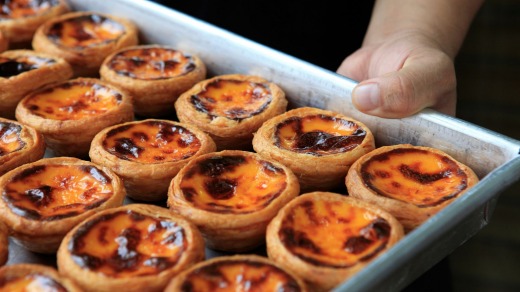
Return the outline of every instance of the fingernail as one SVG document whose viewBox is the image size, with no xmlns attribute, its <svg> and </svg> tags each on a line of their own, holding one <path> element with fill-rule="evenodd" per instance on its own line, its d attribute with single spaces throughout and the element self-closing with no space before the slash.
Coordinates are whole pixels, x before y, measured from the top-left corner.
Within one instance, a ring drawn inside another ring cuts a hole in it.
<svg viewBox="0 0 520 292">
<path fill-rule="evenodd" d="M 354 89 L 352 98 L 354 104 L 359 110 L 364 111 L 369 111 L 375 109 L 380 106 L 380 94 L 379 85 L 376 83 L 369 83 L 367 84 L 359 85 Z"/>
</svg>

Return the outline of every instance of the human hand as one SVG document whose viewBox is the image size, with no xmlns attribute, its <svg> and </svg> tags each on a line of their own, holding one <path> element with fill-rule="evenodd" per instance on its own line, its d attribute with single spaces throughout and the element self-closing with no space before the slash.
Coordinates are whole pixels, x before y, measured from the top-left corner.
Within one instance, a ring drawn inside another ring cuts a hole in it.
<svg viewBox="0 0 520 292">
<path fill-rule="evenodd" d="M 355 107 L 362 112 L 372 115 L 388 118 L 399 118 L 409 116 L 425 108 L 431 108 L 450 115 L 455 115 L 456 99 L 456 77 L 453 61 L 436 42 L 416 31 L 407 31 L 392 35 L 382 41 L 366 44 L 343 61 L 337 72 L 360 82 L 354 89 L 352 95 L 352 101 Z"/>
</svg>

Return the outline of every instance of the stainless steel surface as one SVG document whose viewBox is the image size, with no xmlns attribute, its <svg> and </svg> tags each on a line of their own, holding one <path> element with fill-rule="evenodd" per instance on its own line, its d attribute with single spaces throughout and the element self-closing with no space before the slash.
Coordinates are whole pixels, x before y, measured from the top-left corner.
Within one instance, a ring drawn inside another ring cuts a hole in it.
<svg viewBox="0 0 520 292">
<path fill-rule="evenodd" d="M 401 289 L 484 227 L 491 217 L 496 199 L 501 191 L 520 178 L 520 142 L 455 118 L 427 110 L 406 119 L 382 119 L 361 114 L 354 109 L 350 101 L 350 94 L 356 83 L 344 77 L 255 43 L 188 16 L 147 1 L 140 0 L 71 0 L 73 7 L 79 10 L 92 10 L 130 18 L 139 26 L 142 42 L 166 44 L 198 55 L 205 61 L 211 75 L 231 73 L 257 74 L 279 84 L 287 94 L 293 107 L 310 106 L 328 109 L 344 113 L 362 121 L 374 132 L 378 146 L 405 143 L 435 147 L 448 153 L 471 167 L 482 180 L 464 196 L 455 201 L 437 215 L 409 234 L 393 248 L 379 257 L 358 274 L 338 287 L 337 291 L 369 291 L 376 290 L 393 291 Z M 53 256 L 42 256 L 29 253 L 11 244 L 10 263 L 22 261 L 53 263 Z M 219 255 L 211 252 L 210 256 Z"/>
</svg>

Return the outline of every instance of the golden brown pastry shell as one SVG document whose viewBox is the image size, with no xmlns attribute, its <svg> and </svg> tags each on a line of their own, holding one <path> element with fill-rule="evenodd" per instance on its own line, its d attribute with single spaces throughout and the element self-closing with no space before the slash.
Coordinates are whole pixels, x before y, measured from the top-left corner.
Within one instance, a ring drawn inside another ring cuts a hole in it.
<svg viewBox="0 0 520 292">
<path fill-rule="evenodd" d="M 32 43 L 34 50 L 47 53 L 64 59 L 71 64 L 75 77 L 94 77 L 98 76 L 100 67 L 105 58 L 113 52 L 121 48 L 129 46 L 133 46 L 138 44 L 138 29 L 132 22 L 124 18 L 113 15 L 91 12 L 69 12 L 51 19 L 40 26 L 36 31 L 33 38 Z M 92 14 L 100 15 L 113 20 L 121 24 L 125 28 L 125 33 L 116 40 L 94 46 L 77 48 L 67 48 L 59 45 L 50 40 L 47 36 L 50 28 L 55 24 L 68 19 Z"/>
<path fill-rule="evenodd" d="M 5 155 L 0 157 L 0 176 L 9 171 L 21 165 L 39 160 L 44 157 L 46 146 L 44 140 L 43 135 L 38 132 L 30 127 L 11 120 L 0 118 L 0 122 L 4 122 L 16 124 L 21 126 L 23 128 L 19 134 L 22 141 L 26 143 L 26 144 L 23 148 L 19 150 Z"/>
<path fill-rule="evenodd" d="M 4 33 L 5 37 L 13 43 L 20 43 L 30 48 L 30 43 L 36 30 L 37 30 L 40 25 L 51 19 L 67 12 L 70 10 L 66 0 L 59 0 L 58 5 L 52 7 L 42 13 L 27 17 L 12 19 L 7 19 L 0 21 L 0 28 Z"/>
<path fill-rule="evenodd" d="M 126 195 L 126 191 L 122 181 L 118 176 L 109 169 L 95 164 L 91 162 L 69 157 L 56 157 L 52 158 L 45 158 L 32 163 L 25 164 L 7 173 L 0 178 L 0 189 L 4 188 L 5 184 L 9 182 L 15 175 L 25 170 L 35 166 L 52 164 L 56 165 L 85 165 L 94 166 L 104 171 L 107 176 L 111 178 L 111 182 L 113 189 L 113 195 L 105 202 L 99 206 L 88 210 L 81 214 L 75 216 L 49 221 L 32 220 L 14 213 L 6 202 L 0 197 L 0 219 L 7 225 L 14 240 L 20 245 L 31 251 L 41 253 L 52 253 L 56 252 L 63 238 L 69 230 L 85 219 L 101 210 L 121 206 Z"/>
<path fill-rule="evenodd" d="M 77 226 L 68 233 L 64 239 L 57 253 L 57 263 L 60 273 L 72 279 L 86 291 L 162 291 L 168 283 L 172 277 L 196 263 L 204 260 L 205 254 L 204 242 L 197 228 L 188 220 L 171 212 L 167 209 L 151 205 L 137 204 L 132 204 L 121 207 L 114 208 L 97 213 Z M 86 269 L 82 268 L 75 263 L 68 249 L 68 245 L 77 230 L 84 224 L 91 220 L 107 214 L 115 213 L 122 210 L 132 210 L 136 212 L 156 218 L 162 217 L 172 219 L 185 230 L 185 234 L 188 244 L 188 246 L 176 265 L 168 269 L 161 271 L 159 274 L 128 278 L 114 278 Z"/>
<path fill-rule="evenodd" d="M 226 150 L 219 152 L 206 154 L 198 157 L 192 160 L 183 168 L 179 172 L 172 181 L 168 193 L 168 199 L 167 204 L 171 210 L 189 219 L 196 224 L 205 239 L 207 247 L 217 250 L 236 252 L 243 252 L 251 250 L 265 242 L 265 233 L 267 225 L 278 212 L 281 208 L 298 195 L 300 190 L 297 178 L 289 168 L 275 161 L 263 158 L 254 153 L 237 150 Z M 222 155 L 237 155 L 252 156 L 258 159 L 264 159 L 272 163 L 285 171 L 287 178 L 286 180 L 287 184 L 285 190 L 265 208 L 250 213 L 234 214 L 217 213 L 204 210 L 194 207 L 190 202 L 186 200 L 180 187 L 181 182 L 183 177 L 193 165 L 207 158 Z"/>
<path fill-rule="evenodd" d="M 380 147 L 362 157 L 353 164 L 345 180 L 349 195 L 379 206 L 386 210 L 399 220 L 407 232 L 411 231 L 420 225 L 429 218 L 437 213 L 458 197 L 463 196 L 465 192 L 479 181 L 477 175 L 467 166 L 459 162 L 447 154 L 435 148 L 419 146 L 414 146 L 407 144 L 399 144 L 401 145 L 386 146 Z M 461 170 L 465 172 L 467 176 L 467 181 L 468 187 L 454 198 L 445 201 L 437 205 L 429 207 L 419 207 L 413 204 L 383 196 L 378 194 L 373 190 L 367 187 L 363 181 L 361 174 L 361 166 L 372 157 L 376 155 L 390 151 L 394 149 L 405 149 L 407 148 L 414 148 L 429 151 L 449 158 L 455 162 Z"/>
<path fill-rule="evenodd" d="M 105 166 L 111 169 L 123 179 L 127 192 L 127 196 L 134 199 L 142 201 L 157 201 L 166 199 L 170 182 L 179 171 L 185 165 L 191 160 L 201 155 L 212 152 L 216 150 L 215 144 L 209 136 L 194 126 L 171 121 L 149 119 L 141 122 L 152 121 L 165 122 L 175 125 L 181 126 L 187 129 L 191 132 L 200 140 L 201 146 L 195 155 L 186 159 L 176 161 L 157 163 L 143 163 L 122 159 L 106 151 L 103 146 L 103 142 L 108 132 L 117 127 L 139 123 L 142 121 L 129 122 L 107 128 L 98 133 L 94 138 L 92 142 L 89 154 L 92 161 L 97 164 Z"/>
<path fill-rule="evenodd" d="M 317 191 L 317 190 L 326 191 L 331 190 L 343 184 L 344 179 L 350 167 L 358 158 L 374 149 L 375 147 L 374 137 L 370 130 L 363 123 L 335 112 L 309 107 L 303 107 L 288 111 L 265 122 L 255 134 L 253 140 L 253 147 L 256 152 L 269 159 L 278 161 L 287 166 L 296 174 L 299 180 L 302 192 Z M 291 117 L 303 117 L 317 114 L 321 114 L 355 122 L 359 126 L 366 131 L 366 136 L 361 144 L 348 152 L 319 156 L 295 152 L 275 146 L 275 136 L 276 126 Z"/>
<path fill-rule="evenodd" d="M 101 79 L 114 84 L 117 86 L 126 90 L 134 97 L 133 102 L 136 115 L 144 117 L 160 117 L 169 116 L 174 114 L 174 104 L 178 97 L 197 83 L 206 78 L 206 69 L 205 65 L 199 57 L 190 54 L 194 62 L 195 66 L 194 70 L 182 75 L 174 77 L 162 79 L 155 79 L 147 80 L 134 78 L 118 74 L 107 65 L 115 55 L 121 52 L 134 49 L 156 48 L 175 49 L 170 47 L 157 45 L 143 45 L 139 46 L 134 46 L 121 49 L 113 53 L 107 57 L 101 66 L 100 71 Z"/>
<path fill-rule="evenodd" d="M 249 261 L 255 263 L 260 263 L 269 265 L 274 266 L 285 272 L 291 276 L 298 284 L 299 291 L 304 292 L 309 291 L 306 286 L 305 282 L 300 279 L 300 278 L 290 271 L 283 268 L 283 267 L 267 258 L 256 255 L 248 254 L 238 255 L 223 256 L 210 259 L 199 263 L 184 271 L 176 277 L 172 278 L 164 292 L 169 292 L 182 291 L 181 287 L 191 273 L 197 270 L 206 266 L 212 265 L 216 263 L 228 261 Z"/>
<path fill-rule="evenodd" d="M 251 143 L 254 133 L 265 121 L 286 111 L 287 103 L 284 91 L 277 85 L 257 76 L 237 74 L 217 76 L 200 82 L 184 93 L 180 96 L 175 103 L 175 108 L 178 118 L 181 122 L 194 124 L 205 132 L 209 133 L 217 145 L 218 150 L 236 149 L 237 150 L 246 150 L 251 149 Z M 259 83 L 268 83 L 272 95 L 272 99 L 269 105 L 262 112 L 240 121 L 219 117 L 212 120 L 209 115 L 197 110 L 191 102 L 191 96 L 203 91 L 207 85 L 219 79 L 247 81 Z"/>
<path fill-rule="evenodd" d="M 1 221 L 0 222 L 0 266 L 4 265 L 7 261 L 8 259 L 8 248 L 9 244 L 8 237 L 9 237 L 8 230 L 5 224 Z"/>
<path fill-rule="evenodd" d="M 15 76 L 4 78 L 0 77 L 0 117 L 4 117 L 14 119 L 16 106 L 22 98 L 31 92 L 43 86 L 66 80 L 72 76 L 72 69 L 68 63 L 63 59 L 55 56 L 30 50 L 10 50 L 2 53 L 0 56 L 11 58 L 15 58 L 25 56 L 33 56 L 55 60 L 55 63 L 46 65 L 36 69 L 24 72 Z"/>
<path fill-rule="evenodd" d="M 0 53 L 8 49 L 9 45 L 9 42 L 7 38 L 6 38 L 0 28 Z"/>
<path fill-rule="evenodd" d="M 51 278 L 60 284 L 70 292 L 81 292 L 82 290 L 71 280 L 59 274 L 58 271 L 51 267 L 37 264 L 22 263 L 24 264 L 16 264 L 7 266 L 0 268 L 0 283 L 3 279 L 17 277 L 24 277 L 24 276 L 37 273 Z"/>
<path fill-rule="evenodd" d="M 24 104 L 24 100 L 28 99 L 30 95 L 26 96 L 19 104 L 16 109 L 16 116 L 17 120 L 34 128 L 44 135 L 45 141 L 48 147 L 53 150 L 56 156 L 71 156 L 81 158 L 87 158 L 91 142 L 95 135 L 104 128 L 121 123 L 134 120 L 133 109 L 130 95 L 124 91 L 106 82 L 92 78 L 78 78 L 70 81 L 89 82 L 93 82 L 110 88 L 120 93 L 122 97 L 121 101 L 117 107 L 102 114 L 89 117 L 77 120 L 57 120 L 49 119 L 33 114 Z M 48 86 L 50 87 L 61 85 L 60 84 Z M 37 94 L 39 91 L 32 93 Z M 64 83 L 70 82 L 66 80 Z M 41 89 L 44 90 L 49 87 Z"/>
<path fill-rule="evenodd" d="M 404 236 L 403 226 L 392 215 L 377 206 L 368 203 L 358 199 L 331 192 L 311 192 L 299 196 L 287 204 L 268 225 L 266 237 L 267 254 L 270 259 L 291 271 L 306 281 L 311 291 L 329 291 L 364 268 L 371 260 L 359 263 L 347 268 L 335 268 L 315 265 L 303 260 L 292 253 L 287 249 L 280 239 L 279 232 L 283 222 L 295 206 L 307 201 L 314 201 L 345 202 L 351 205 L 367 209 L 385 220 L 390 224 L 391 228 L 390 236 L 386 246 L 376 257 L 388 250 Z"/>
</svg>

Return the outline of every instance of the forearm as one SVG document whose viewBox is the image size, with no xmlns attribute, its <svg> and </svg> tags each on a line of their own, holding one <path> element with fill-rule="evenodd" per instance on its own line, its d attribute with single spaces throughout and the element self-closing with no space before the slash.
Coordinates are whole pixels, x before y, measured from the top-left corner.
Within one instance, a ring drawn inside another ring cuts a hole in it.
<svg viewBox="0 0 520 292">
<path fill-rule="evenodd" d="M 482 4 L 484 0 L 378 0 L 375 5 L 371 20 L 363 45 L 373 45 L 383 42 L 395 34 L 418 33 L 432 41 L 432 45 L 436 45 L 450 57 L 453 59 L 459 50 L 469 27 L 475 15 Z"/>
</svg>

